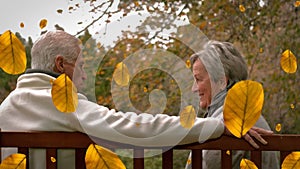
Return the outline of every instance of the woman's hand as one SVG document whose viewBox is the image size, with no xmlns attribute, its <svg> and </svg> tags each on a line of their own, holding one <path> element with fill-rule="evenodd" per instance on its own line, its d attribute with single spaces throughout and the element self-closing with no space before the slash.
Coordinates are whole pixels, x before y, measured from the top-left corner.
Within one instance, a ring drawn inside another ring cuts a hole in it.
<svg viewBox="0 0 300 169">
<path fill-rule="evenodd" d="M 268 135 L 273 134 L 273 131 L 267 130 L 262 128 L 256 127 L 252 127 L 243 137 L 242 135 L 243 139 L 244 139 L 253 146 L 253 147 L 258 149 L 259 148 L 258 144 L 254 141 L 252 137 L 256 138 L 258 141 L 265 145 L 268 143 L 260 136 L 263 135 Z M 227 128 L 225 126 L 225 130 L 224 134 L 226 135 L 233 136 Z"/>
</svg>

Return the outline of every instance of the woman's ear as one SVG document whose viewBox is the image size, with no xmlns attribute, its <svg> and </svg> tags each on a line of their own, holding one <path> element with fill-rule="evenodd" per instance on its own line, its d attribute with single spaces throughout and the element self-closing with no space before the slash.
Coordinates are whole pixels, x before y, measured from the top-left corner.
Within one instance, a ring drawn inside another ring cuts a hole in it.
<svg viewBox="0 0 300 169">
<path fill-rule="evenodd" d="M 57 56 L 56 56 L 55 60 L 54 63 L 55 61 L 55 66 L 53 70 L 54 70 L 54 72 L 60 73 L 64 73 L 64 67 L 63 60 L 64 60 L 63 56 L 59 56 L 61 55 Z"/>
</svg>

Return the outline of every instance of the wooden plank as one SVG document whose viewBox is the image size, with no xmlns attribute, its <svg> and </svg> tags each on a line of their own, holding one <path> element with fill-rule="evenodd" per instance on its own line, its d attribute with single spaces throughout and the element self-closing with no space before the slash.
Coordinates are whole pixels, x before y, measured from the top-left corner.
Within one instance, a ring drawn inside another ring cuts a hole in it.
<svg viewBox="0 0 300 169">
<path fill-rule="evenodd" d="M 29 168 L 29 148 L 25 147 L 18 147 L 18 153 L 20 153 L 26 155 L 26 168 Z"/>
<path fill-rule="evenodd" d="M 57 169 L 57 149 L 52 148 L 50 149 L 46 149 L 46 168 L 49 169 Z"/>
<path fill-rule="evenodd" d="M 76 159 L 75 163 L 76 169 L 86 169 L 85 160 L 86 149 L 75 149 L 75 159 Z"/>
<path fill-rule="evenodd" d="M 162 168 L 165 169 L 173 169 L 173 149 L 163 149 L 162 160 Z"/>
<path fill-rule="evenodd" d="M 221 168 L 228 169 L 232 168 L 232 152 L 230 151 L 231 152 L 227 154 L 227 151 L 229 150 L 222 150 L 221 153 Z"/>
<path fill-rule="evenodd" d="M 198 149 L 219 150 L 248 150 L 252 151 L 256 149 L 243 139 L 241 139 L 229 136 L 222 136 L 218 139 L 214 139 L 210 140 L 201 144 L 197 143 L 195 143 L 184 145 L 179 145 L 175 146 L 175 149 Z M 299 151 L 300 149 L 300 135 L 280 134 L 276 134 L 272 135 L 265 135 L 261 136 L 269 143 L 266 145 L 264 145 L 260 143 L 257 144 L 261 147 L 257 150 L 264 151 Z"/>
<path fill-rule="evenodd" d="M 133 155 L 134 159 L 133 160 L 134 164 L 133 165 L 134 169 L 144 169 L 144 149 L 134 149 L 133 151 Z"/>
<path fill-rule="evenodd" d="M 260 151 L 258 151 L 254 150 L 256 151 L 251 151 L 251 161 L 254 162 L 257 167 L 258 168 L 262 168 L 262 152 Z"/>
<path fill-rule="evenodd" d="M 192 152 L 192 162 L 191 160 L 192 164 L 192 169 L 202 169 L 202 150 L 197 150 L 193 149 Z"/>
</svg>

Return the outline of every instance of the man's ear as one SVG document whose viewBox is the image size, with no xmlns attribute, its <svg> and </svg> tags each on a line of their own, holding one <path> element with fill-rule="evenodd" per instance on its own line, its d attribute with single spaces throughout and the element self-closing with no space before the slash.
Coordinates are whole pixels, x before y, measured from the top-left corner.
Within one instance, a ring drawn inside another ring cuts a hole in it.
<svg viewBox="0 0 300 169">
<path fill-rule="evenodd" d="M 63 60 L 64 60 L 63 56 L 57 55 L 59 56 L 56 56 L 55 60 L 54 63 L 55 61 L 55 66 L 53 70 L 58 73 L 64 73 L 64 67 Z"/>
</svg>

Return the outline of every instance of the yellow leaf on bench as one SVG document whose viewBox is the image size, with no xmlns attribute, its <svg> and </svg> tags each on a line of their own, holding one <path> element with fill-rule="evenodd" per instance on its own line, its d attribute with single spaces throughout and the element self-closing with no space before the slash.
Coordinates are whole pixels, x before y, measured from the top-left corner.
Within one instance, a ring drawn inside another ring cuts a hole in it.
<svg viewBox="0 0 300 169">
<path fill-rule="evenodd" d="M 13 154 L 9 156 L 3 160 L 0 166 L 0 169 L 26 169 L 26 156 L 23 154 L 19 154 L 20 153 L 16 154 Z"/>
<path fill-rule="evenodd" d="M 105 148 L 95 144 L 91 144 L 88 148 L 86 153 L 85 160 L 86 165 L 86 169 L 126 169 L 125 165 L 123 163 L 115 153 Z"/>
</svg>

